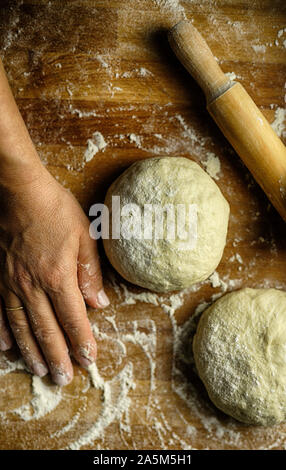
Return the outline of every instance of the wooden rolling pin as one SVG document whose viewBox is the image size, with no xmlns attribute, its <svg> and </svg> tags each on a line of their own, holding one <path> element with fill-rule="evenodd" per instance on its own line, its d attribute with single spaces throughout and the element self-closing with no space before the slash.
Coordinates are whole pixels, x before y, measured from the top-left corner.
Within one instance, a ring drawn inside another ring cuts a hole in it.
<svg viewBox="0 0 286 470">
<path fill-rule="evenodd" d="M 188 20 L 182 20 L 169 31 L 169 42 L 176 55 L 204 91 L 207 101 L 207 109 L 223 133 L 234 148 L 284 220 L 286 221 L 286 148 L 265 118 L 241 84 L 229 80 L 227 76 L 222 71 L 207 44 L 195 27 Z"/>
</svg>

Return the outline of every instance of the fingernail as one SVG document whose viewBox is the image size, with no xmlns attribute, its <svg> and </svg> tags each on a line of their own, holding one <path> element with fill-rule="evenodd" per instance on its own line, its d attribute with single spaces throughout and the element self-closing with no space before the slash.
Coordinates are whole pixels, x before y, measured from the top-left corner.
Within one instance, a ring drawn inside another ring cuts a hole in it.
<svg viewBox="0 0 286 470">
<path fill-rule="evenodd" d="M 33 369 L 34 373 L 40 377 L 43 377 L 49 373 L 48 369 L 45 365 L 41 363 L 36 363 L 38 364 L 33 364 Z"/>
<path fill-rule="evenodd" d="M 108 306 L 110 303 L 110 302 L 103 288 L 98 292 L 97 297 L 97 302 L 99 306 L 103 308 Z"/>
<path fill-rule="evenodd" d="M 0 342 L 0 350 L 4 352 L 5 351 L 6 351 L 11 348 L 11 345 L 9 344 L 5 341 L 1 339 Z"/>
<path fill-rule="evenodd" d="M 57 385 L 62 386 L 68 385 L 71 381 L 71 377 L 67 374 L 63 374 L 57 373 L 52 376 L 52 377 L 54 381 Z"/>
<path fill-rule="evenodd" d="M 93 363 L 95 362 L 96 358 L 96 354 L 97 350 L 96 343 L 92 342 L 87 342 L 78 349 L 78 359 L 80 363 L 83 367 L 88 367 Z"/>
<path fill-rule="evenodd" d="M 80 361 L 82 365 L 82 366 L 87 367 L 88 367 L 93 363 L 95 362 L 95 359 L 91 358 L 92 359 L 89 359 L 85 357 L 81 356 Z"/>
</svg>

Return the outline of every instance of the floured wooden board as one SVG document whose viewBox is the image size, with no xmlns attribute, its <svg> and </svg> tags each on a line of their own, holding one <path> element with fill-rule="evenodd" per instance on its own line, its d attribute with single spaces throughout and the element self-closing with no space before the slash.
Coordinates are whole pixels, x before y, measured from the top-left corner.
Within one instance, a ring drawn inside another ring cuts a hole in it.
<svg viewBox="0 0 286 470">
<path fill-rule="evenodd" d="M 76 195 L 86 211 L 92 203 L 102 201 L 109 184 L 135 160 L 159 155 L 182 156 L 195 160 L 212 174 L 231 206 L 231 214 L 227 245 L 217 275 L 185 292 L 159 296 L 127 284 L 115 273 L 102 255 L 106 290 L 113 302 L 104 312 L 88 311 L 98 343 L 98 370 L 93 372 L 93 386 L 86 371 L 76 366 L 74 382 L 61 390 L 49 381 L 32 378 L 25 370 L 15 351 L 0 356 L 0 449 L 55 449 L 61 448 L 88 449 L 286 449 L 286 425 L 266 429 L 242 425 L 215 409 L 195 373 L 191 353 L 191 338 L 201 310 L 223 292 L 247 286 L 286 288 L 286 227 L 206 112 L 203 94 L 175 58 L 167 43 L 165 30 L 184 17 L 193 18 L 195 25 L 204 36 L 224 70 L 242 83 L 279 134 L 285 141 L 286 23 L 285 0 L 204 1 L 150 0 L 40 0 L 4 1 L 0 5 L 0 37 L 1 53 L 17 101 L 42 160 L 52 174 Z M 95 132 L 100 132 L 107 145 L 92 156 L 86 154 L 87 144 Z"/>
</svg>

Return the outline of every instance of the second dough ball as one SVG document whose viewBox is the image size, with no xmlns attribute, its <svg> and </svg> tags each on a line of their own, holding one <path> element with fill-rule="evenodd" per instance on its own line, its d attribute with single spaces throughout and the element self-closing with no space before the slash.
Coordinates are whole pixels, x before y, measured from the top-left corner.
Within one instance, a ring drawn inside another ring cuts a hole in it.
<svg viewBox="0 0 286 470">
<path fill-rule="evenodd" d="M 181 289 L 208 278 L 220 262 L 226 241 L 229 212 L 229 206 L 217 185 L 199 165 L 189 159 L 177 157 L 160 157 L 136 162 L 123 173 L 109 188 L 104 204 L 109 208 L 110 222 L 110 229 L 112 225 L 113 196 L 120 196 L 121 224 L 121 236 L 117 239 L 112 238 L 111 229 L 109 238 L 103 240 L 106 254 L 114 268 L 127 280 L 142 287 L 160 292 L 164 292 Z M 124 236 L 123 229 L 127 227 L 138 232 L 139 209 L 142 214 L 141 223 L 146 222 L 141 236 Z M 160 222 L 160 208 L 169 206 L 169 223 L 166 210 L 161 239 L 156 231 L 156 220 Z M 182 230 L 182 221 L 185 214 L 185 221 L 183 227 L 188 233 L 188 239 L 184 240 Z M 175 227 L 174 238 L 170 232 L 170 220 L 174 222 Z M 125 210 L 131 203 L 134 210 L 132 214 Z M 172 207 L 175 211 L 175 218 L 172 219 Z M 177 230 L 180 224 L 181 234 Z M 154 215 L 150 218 L 150 210 Z"/>
<path fill-rule="evenodd" d="M 247 288 L 230 293 L 219 299 L 202 314 L 193 343 L 195 363 L 200 377 L 206 388 L 210 398 L 217 407 L 238 420 L 250 424 L 267 426 L 277 424 L 286 420 L 286 293 L 276 289 L 256 289 Z"/>
</svg>

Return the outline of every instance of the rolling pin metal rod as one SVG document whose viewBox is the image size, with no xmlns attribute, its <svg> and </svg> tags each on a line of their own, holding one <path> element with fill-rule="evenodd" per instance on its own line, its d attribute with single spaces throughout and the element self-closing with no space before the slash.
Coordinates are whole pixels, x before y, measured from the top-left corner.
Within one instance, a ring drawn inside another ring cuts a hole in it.
<svg viewBox="0 0 286 470">
<path fill-rule="evenodd" d="M 183 20 L 172 28 L 169 33 L 169 42 L 176 55 L 204 91 L 207 101 L 207 109 L 225 136 L 229 141 L 282 217 L 286 222 L 286 148 L 265 118 L 241 84 L 230 81 L 221 69 L 206 42 L 189 20 Z"/>
</svg>

